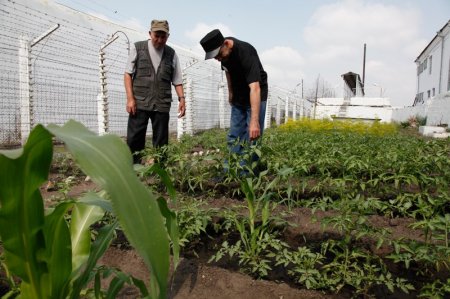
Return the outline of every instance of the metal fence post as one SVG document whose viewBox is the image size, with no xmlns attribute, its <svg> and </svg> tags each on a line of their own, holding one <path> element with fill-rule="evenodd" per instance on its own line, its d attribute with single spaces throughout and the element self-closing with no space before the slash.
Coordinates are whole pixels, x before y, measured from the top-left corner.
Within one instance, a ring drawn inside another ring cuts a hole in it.
<svg viewBox="0 0 450 299">
<path fill-rule="evenodd" d="M 219 128 L 225 128 L 225 103 L 226 105 L 225 95 L 224 88 L 225 90 L 225 85 L 223 81 L 222 80 L 219 84 L 218 92 L 219 100 Z"/>
<path fill-rule="evenodd" d="M 297 98 L 294 94 L 293 96 L 293 120 L 296 121 L 297 119 Z"/>
<path fill-rule="evenodd" d="M 266 110 L 264 124 L 264 128 L 270 128 L 271 122 L 272 109 L 271 106 L 271 96 L 270 91 L 269 93 L 266 104 Z"/>
<path fill-rule="evenodd" d="M 289 116 L 289 96 L 286 96 L 285 109 L 285 123 L 287 123 Z"/>
<path fill-rule="evenodd" d="M 100 89 L 100 93 L 97 99 L 97 106 L 98 110 L 97 114 L 98 122 L 98 134 L 103 135 L 109 131 L 109 117 L 108 100 L 106 75 L 105 64 L 104 65 L 105 57 L 105 53 L 103 50 L 109 45 L 116 40 L 120 36 L 114 34 L 100 47 L 99 54 L 99 67 Z"/>
<path fill-rule="evenodd" d="M 278 96 L 277 98 L 276 115 L 276 123 L 278 127 L 281 123 L 281 97 Z"/>
<path fill-rule="evenodd" d="M 193 106 L 195 101 L 194 96 L 192 85 L 193 85 L 192 80 L 191 78 L 188 78 L 186 84 L 186 114 L 186 133 L 190 135 L 193 135 L 194 129 L 194 115 L 195 111 Z"/>
<path fill-rule="evenodd" d="M 24 145 L 30 133 L 32 124 L 33 112 L 31 76 L 31 50 L 30 43 L 27 36 L 21 36 L 19 41 L 20 45 L 19 50 L 19 76 L 20 112 L 20 128 L 21 144 Z"/>
<path fill-rule="evenodd" d="M 182 136 L 186 133 L 186 119 L 188 114 L 187 109 L 188 106 L 187 87 L 186 73 L 183 71 L 182 74 L 182 78 L 183 86 L 185 89 L 184 96 L 185 94 L 185 116 L 181 118 L 177 118 L 177 140 L 180 140 Z"/>
<path fill-rule="evenodd" d="M 105 66 L 104 62 L 105 58 L 104 56 L 105 54 L 101 47 L 99 54 L 99 69 L 100 89 L 100 93 L 97 97 L 97 109 L 98 131 L 98 135 L 102 135 L 108 132 L 108 104 L 107 87 Z"/>
<path fill-rule="evenodd" d="M 20 120 L 21 140 L 21 144 L 24 145 L 34 125 L 34 110 L 33 87 L 33 81 L 31 67 L 31 49 L 43 39 L 59 28 L 60 24 L 56 24 L 44 33 L 30 41 L 28 37 L 23 35 L 19 40 L 19 66 L 20 110 Z"/>
<path fill-rule="evenodd" d="M 304 101 L 303 96 L 300 100 L 299 118 L 302 119 L 304 116 Z"/>
</svg>

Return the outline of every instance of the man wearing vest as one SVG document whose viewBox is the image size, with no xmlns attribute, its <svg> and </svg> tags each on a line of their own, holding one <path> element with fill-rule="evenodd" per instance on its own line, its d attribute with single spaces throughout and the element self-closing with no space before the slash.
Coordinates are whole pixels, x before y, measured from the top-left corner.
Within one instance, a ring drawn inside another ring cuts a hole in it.
<svg viewBox="0 0 450 299">
<path fill-rule="evenodd" d="M 169 23 L 165 20 L 153 20 L 149 31 L 150 39 L 137 42 L 131 47 L 124 76 L 124 81 L 127 97 L 126 110 L 129 114 L 127 132 L 127 143 L 133 155 L 133 162 L 137 164 L 141 163 L 142 151 L 145 147 L 145 140 L 149 118 L 152 126 L 152 143 L 154 147 L 160 147 L 168 144 L 169 134 L 169 115 L 172 99 L 171 87 L 174 86 L 178 97 L 178 116 L 182 118 L 185 114 L 185 101 L 180 63 L 178 57 L 173 48 L 166 45 L 169 34 Z"/>
<path fill-rule="evenodd" d="M 245 145 L 253 144 L 263 135 L 266 106 L 268 94 L 267 74 L 264 70 L 256 50 L 251 44 L 237 39 L 233 37 L 228 37 L 224 38 L 219 30 L 215 29 L 208 33 L 200 42 L 206 53 L 205 59 L 209 59 L 213 58 L 221 62 L 221 67 L 225 72 L 228 84 L 229 102 L 231 106 L 231 111 L 230 128 L 227 140 L 230 151 L 241 155 Z M 254 154 L 251 160 L 255 161 L 259 158 Z M 246 164 L 242 160 L 240 164 Z M 256 172 L 257 168 L 252 171 Z"/>
</svg>

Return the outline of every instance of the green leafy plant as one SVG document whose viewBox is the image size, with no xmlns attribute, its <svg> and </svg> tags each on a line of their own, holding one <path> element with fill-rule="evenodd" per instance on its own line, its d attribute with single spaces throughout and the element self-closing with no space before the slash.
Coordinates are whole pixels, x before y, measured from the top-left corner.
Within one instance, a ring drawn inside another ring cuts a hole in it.
<svg viewBox="0 0 450 299">
<path fill-rule="evenodd" d="M 287 270 L 288 275 L 294 278 L 296 282 L 304 286 L 308 289 L 322 289 L 326 287 L 327 283 L 326 279 L 322 275 L 320 271 L 320 267 L 323 263 L 325 258 L 320 252 L 314 252 L 310 249 L 306 247 L 299 247 L 296 251 L 292 251 L 286 248 L 274 255 L 276 261 L 276 265 L 283 265 Z"/>
<path fill-rule="evenodd" d="M 261 277 L 267 276 L 268 272 L 271 268 L 273 253 L 281 251 L 288 245 L 276 238 L 276 234 L 274 230 L 271 216 L 271 212 L 274 207 L 270 200 L 271 196 L 270 191 L 277 182 L 276 179 L 266 186 L 264 191 L 259 197 L 255 192 L 262 182 L 265 173 L 263 172 L 256 180 L 249 178 L 244 179 L 241 183 L 241 187 L 246 198 L 248 217 L 241 217 L 235 214 L 231 220 L 239 234 L 240 239 L 234 244 L 230 244 L 226 240 L 222 245 L 219 251 L 211 257 L 210 261 L 219 261 L 224 255 L 228 254 L 230 258 L 237 256 L 238 261 L 245 271 Z"/>
<path fill-rule="evenodd" d="M 413 285 L 409 283 L 406 279 L 400 277 L 394 278 L 387 268 L 383 261 L 378 257 L 358 248 L 352 248 L 344 241 L 329 240 L 323 244 L 322 253 L 324 255 L 332 254 L 332 261 L 326 264 L 321 268 L 321 272 L 326 278 L 327 284 L 327 288 L 338 292 L 345 286 L 353 288 L 355 293 L 367 297 L 375 286 L 386 286 L 393 293 L 396 287 L 406 293 L 414 289 Z"/>
<path fill-rule="evenodd" d="M 396 262 L 395 263 L 403 263 L 408 270 L 413 262 L 417 268 L 416 272 L 425 275 L 433 274 L 435 271 L 450 270 L 450 262 L 449 258 L 450 254 L 449 238 L 450 228 L 450 214 L 446 214 L 445 216 L 441 216 L 416 222 L 411 225 L 414 228 L 422 228 L 424 232 L 424 242 L 415 241 L 415 240 L 400 239 L 393 242 L 394 247 L 394 251 L 386 257 Z"/>
<path fill-rule="evenodd" d="M 437 280 L 436 280 L 431 283 L 426 284 L 420 291 L 418 298 L 438 299 L 442 299 L 447 298 L 450 294 L 450 278 L 445 281 Z"/>
<path fill-rule="evenodd" d="M 339 211 L 339 215 L 324 217 L 321 221 L 323 226 L 331 226 L 342 233 L 342 238 L 338 240 L 329 239 L 322 244 L 322 254 L 332 261 L 324 264 L 321 268 L 321 273 L 327 282 L 324 286 L 338 292 L 345 286 L 354 288 L 354 293 L 368 296 L 374 287 L 378 285 L 385 285 L 392 293 L 396 287 L 407 293 L 415 288 L 405 279 L 400 277 L 394 278 L 387 268 L 382 259 L 362 248 L 357 247 L 354 241 L 365 237 L 374 239 L 377 243 L 377 247 L 380 247 L 386 239 L 387 231 L 374 228 L 369 225 L 365 214 L 369 214 L 375 210 L 378 205 L 378 201 L 371 199 L 366 200 L 358 195 L 354 198 L 344 198 L 335 204 L 335 209 Z"/>
<path fill-rule="evenodd" d="M 98 217 L 93 216 L 97 207 L 82 208 L 86 204 L 68 203 L 61 203 L 49 214 L 44 214 L 42 197 L 39 191 L 40 185 L 47 179 L 52 153 L 52 133 L 64 142 L 79 164 L 81 169 L 108 193 L 114 212 L 120 220 L 121 225 L 131 243 L 144 259 L 151 272 L 150 293 L 151 298 L 165 298 L 169 263 L 169 234 L 174 244 L 178 245 L 176 218 L 167 207 L 166 201 L 149 192 L 139 180 L 133 170 L 130 153 L 126 145 L 117 136 L 107 135 L 99 137 L 77 122 L 70 121 L 63 127 L 49 125 L 47 129 L 39 125 L 34 128 L 23 150 L 2 151 L 0 155 L 0 164 L 4 170 L 0 175 L 0 232 L 5 251 L 5 262 L 9 270 L 21 279 L 20 290 L 22 298 L 79 298 L 81 291 L 87 284 L 97 261 L 107 248 L 114 234 L 115 225 L 106 226 L 100 232 L 91 249 L 88 224 Z M 65 221 L 64 216 L 70 208 L 79 208 L 81 212 L 72 214 L 70 229 Z M 178 259 L 178 247 L 173 245 L 175 265 Z M 84 224 L 81 228 L 77 223 Z"/>
<path fill-rule="evenodd" d="M 176 214 L 179 227 L 179 242 L 181 247 L 185 247 L 189 243 L 191 243 L 203 233 L 207 234 L 206 233 L 207 225 L 211 222 L 212 218 L 212 211 L 205 208 L 205 203 L 200 200 L 186 200 L 182 201 L 179 201 L 178 205 L 175 209 Z"/>
<path fill-rule="evenodd" d="M 79 279 L 84 276 L 81 266 L 86 263 L 90 255 L 106 249 L 113 235 L 107 233 L 99 236 L 98 240 L 106 244 L 91 252 L 91 247 L 89 226 L 100 218 L 103 214 L 100 208 L 79 203 L 71 202 L 61 203 L 45 215 L 39 187 L 46 180 L 50 164 L 52 152 L 51 134 L 39 125 L 32 133 L 23 150 L 3 151 L 0 156 L 0 164 L 5 171 L 0 176 L 1 189 L 0 194 L 0 232 L 3 243 L 5 263 L 11 274 L 16 275 L 21 278 L 20 289 L 20 296 L 24 298 L 64 298 L 68 296 L 75 298 L 79 297 L 72 286 L 79 283 Z M 64 217 L 71 209 L 71 221 L 68 227 Z"/>
</svg>

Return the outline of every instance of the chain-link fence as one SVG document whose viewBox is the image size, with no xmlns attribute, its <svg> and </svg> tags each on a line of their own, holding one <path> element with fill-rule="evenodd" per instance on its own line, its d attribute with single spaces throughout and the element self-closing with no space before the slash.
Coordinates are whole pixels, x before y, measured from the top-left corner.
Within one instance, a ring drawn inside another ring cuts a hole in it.
<svg viewBox="0 0 450 299">
<path fill-rule="evenodd" d="M 36 124 L 46 125 L 50 123 L 61 125 L 71 119 L 78 120 L 91 130 L 100 134 L 113 133 L 125 137 L 128 116 L 125 109 L 126 97 L 123 82 L 123 77 L 130 43 L 149 38 L 146 34 L 79 12 L 55 3 L 41 0 L 31 1 L 17 1 L 5 0 L 0 3 L 1 26 L 0 39 L 0 95 L 1 99 L 0 124 L 0 146 L 16 146 L 22 143 Z M 169 126 L 171 131 L 180 134 L 217 127 L 225 128 L 229 126 L 230 108 L 228 104 L 226 80 L 218 62 L 209 60 L 205 62 L 202 56 L 187 49 L 169 43 L 176 51 L 181 63 L 187 104 L 187 115 L 182 119 L 177 118 L 177 99 L 173 101 Z M 291 117 L 299 114 L 302 107 L 297 95 L 291 91 L 279 89 L 270 89 L 269 93 L 268 126 L 271 118 L 277 116 L 278 124 L 285 115 L 284 110 L 291 111 Z"/>
</svg>

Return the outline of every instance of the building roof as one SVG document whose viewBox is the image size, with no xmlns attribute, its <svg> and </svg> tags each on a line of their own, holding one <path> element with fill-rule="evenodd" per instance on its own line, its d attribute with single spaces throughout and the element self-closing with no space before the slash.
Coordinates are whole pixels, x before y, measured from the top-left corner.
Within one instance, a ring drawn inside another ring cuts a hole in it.
<svg viewBox="0 0 450 299">
<path fill-rule="evenodd" d="M 360 77 L 359 74 L 351 72 L 344 73 L 346 74 L 341 75 L 347 85 L 353 92 L 354 93 L 356 93 L 357 86 L 361 89 L 363 96 L 364 94 L 364 87 Z"/>
<path fill-rule="evenodd" d="M 417 62 L 422 55 L 430 46 L 439 36 L 445 29 L 448 25 L 450 28 L 450 19 L 436 34 L 435 36 L 430 42 L 419 55 L 414 62 Z"/>
</svg>

